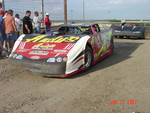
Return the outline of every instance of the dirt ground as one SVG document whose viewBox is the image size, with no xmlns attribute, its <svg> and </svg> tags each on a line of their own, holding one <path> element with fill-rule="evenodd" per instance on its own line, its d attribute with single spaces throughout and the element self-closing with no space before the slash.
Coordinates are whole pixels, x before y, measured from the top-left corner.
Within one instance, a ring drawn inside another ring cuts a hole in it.
<svg viewBox="0 0 150 113">
<path fill-rule="evenodd" d="M 150 113 L 150 106 L 149 108 L 150 99 L 150 40 L 141 40 L 115 39 L 115 49 L 114 54 L 110 57 L 101 62 L 84 73 L 75 76 L 71 78 L 66 79 L 50 78 L 45 78 L 27 71 L 20 66 L 12 64 L 8 59 L 0 60 L 0 113 L 129 113 L 133 112 L 146 113 Z"/>
</svg>

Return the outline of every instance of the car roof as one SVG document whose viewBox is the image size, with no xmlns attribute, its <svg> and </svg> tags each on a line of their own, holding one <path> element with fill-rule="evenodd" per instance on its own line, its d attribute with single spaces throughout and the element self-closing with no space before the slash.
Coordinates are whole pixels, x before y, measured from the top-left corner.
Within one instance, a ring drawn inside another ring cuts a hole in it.
<svg viewBox="0 0 150 113">
<path fill-rule="evenodd" d="M 59 26 L 62 27 L 89 27 L 93 25 L 96 25 L 94 24 L 69 24 L 65 25 L 67 24 L 63 24 Z"/>
</svg>

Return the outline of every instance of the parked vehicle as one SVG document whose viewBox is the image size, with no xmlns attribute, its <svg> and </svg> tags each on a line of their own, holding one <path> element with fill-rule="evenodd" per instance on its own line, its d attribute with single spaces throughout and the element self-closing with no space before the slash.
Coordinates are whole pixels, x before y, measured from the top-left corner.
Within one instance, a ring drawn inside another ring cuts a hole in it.
<svg viewBox="0 0 150 113">
<path fill-rule="evenodd" d="M 112 30 L 110 29 L 106 29 L 108 30 L 101 31 L 98 24 L 93 24 L 91 25 L 83 25 L 79 26 L 71 25 L 64 25 L 60 27 L 57 31 L 52 31 L 54 32 L 50 35 L 46 34 L 38 35 L 33 34 L 31 35 L 21 35 L 15 44 L 12 52 L 10 56 L 10 58 L 20 63 L 21 63 L 30 70 L 34 72 L 45 73 L 43 74 L 48 74 L 49 77 L 67 77 L 80 72 L 89 68 L 101 60 L 112 54 L 114 45 L 113 46 Z"/>
<path fill-rule="evenodd" d="M 116 26 L 112 26 L 113 31 L 113 35 L 114 37 L 123 38 L 132 38 L 141 39 L 145 39 L 145 30 L 144 26 L 139 26 L 135 24 L 122 24 L 124 25 Z"/>
</svg>

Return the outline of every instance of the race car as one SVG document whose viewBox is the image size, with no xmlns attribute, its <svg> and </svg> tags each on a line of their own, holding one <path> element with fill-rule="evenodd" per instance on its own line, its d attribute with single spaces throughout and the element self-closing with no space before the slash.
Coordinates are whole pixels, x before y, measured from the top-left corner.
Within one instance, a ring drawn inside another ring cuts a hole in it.
<svg viewBox="0 0 150 113">
<path fill-rule="evenodd" d="M 144 39 L 145 37 L 145 30 L 144 26 L 142 26 L 134 24 L 125 24 L 127 23 L 123 24 L 119 26 L 112 26 L 113 32 L 113 36 L 115 37 L 122 38 L 120 37 L 125 38 L 129 38 Z"/>
<path fill-rule="evenodd" d="M 43 73 L 44 74 L 49 77 L 68 77 L 74 74 L 76 74 L 84 70 L 88 69 L 93 65 L 94 65 L 100 61 L 113 53 L 113 49 L 114 45 L 113 44 L 112 31 L 111 29 L 107 29 L 103 31 L 101 31 L 98 24 L 93 24 L 89 25 L 83 25 L 79 26 L 73 25 L 64 25 L 59 27 L 58 30 L 54 31 L 50 34 L 45 34 L 39 35 L 35 34 L 29 35 L 21 35 L 15 43 L 11 54 L 10 55 L 10 59 L 12 59 L 17 62 L 20 63 L 28 69 L 33 72 Z"/>
</svg>

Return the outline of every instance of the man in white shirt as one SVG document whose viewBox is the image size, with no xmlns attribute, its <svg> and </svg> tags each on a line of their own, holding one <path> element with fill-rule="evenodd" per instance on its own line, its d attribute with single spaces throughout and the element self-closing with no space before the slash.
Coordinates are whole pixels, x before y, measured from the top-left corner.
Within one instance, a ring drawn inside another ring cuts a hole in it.
<svg viewBox="0 0 150 113">
<path fill-rule="evenodd" d="M 16 14 L 15 17 L 15 21 L 17 32 L 16 41 L 19 36 L 21 31 L 21 22 L 19 14 Z"/>
<path fill-rule="evenodd" d="M 39 18 L 39 14 L 36 10 L 34 13 L 33 23 L 34 25 L 34 32 L 36 33 L 40 33 L 41 21 L 40 16 Z"/>
</svg>

